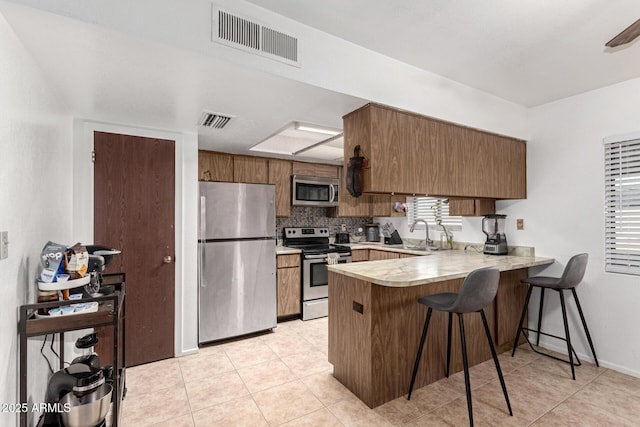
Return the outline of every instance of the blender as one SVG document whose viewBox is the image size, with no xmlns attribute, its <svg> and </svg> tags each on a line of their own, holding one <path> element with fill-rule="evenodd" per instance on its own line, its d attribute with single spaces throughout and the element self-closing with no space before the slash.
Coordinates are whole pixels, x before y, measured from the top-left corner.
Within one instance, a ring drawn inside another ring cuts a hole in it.
<svg viewBox="0 0 640 427">
<path fill-rule="evenodd" d="M 506 215 L 494 214 L 484 216 L 482 223 L 482 228 L 483 232 L 487 237 L 484 247 L 483 254 L 499 255 L 507 255 L 508 251 L 507 241 L 505 231 L 505 225 Z"/>
</svg>

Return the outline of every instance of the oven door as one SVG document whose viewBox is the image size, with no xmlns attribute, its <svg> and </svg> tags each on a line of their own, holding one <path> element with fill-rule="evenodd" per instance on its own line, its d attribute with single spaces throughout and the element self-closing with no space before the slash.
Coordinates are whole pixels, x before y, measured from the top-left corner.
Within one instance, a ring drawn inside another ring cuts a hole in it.
<svg viewBox="0 0 640 427">
<path fill-rule="evenodd" d="M 328 297 L 328 281 L 327 258 L 327 254 L 319 255 L 305 255 L 303 261 L 303 273 L 302 300 L 306 301 Z M 337 263 L 344 263 L 351 262 L 351 255 L 346 256 L 340 256 Z"/>
</svg>

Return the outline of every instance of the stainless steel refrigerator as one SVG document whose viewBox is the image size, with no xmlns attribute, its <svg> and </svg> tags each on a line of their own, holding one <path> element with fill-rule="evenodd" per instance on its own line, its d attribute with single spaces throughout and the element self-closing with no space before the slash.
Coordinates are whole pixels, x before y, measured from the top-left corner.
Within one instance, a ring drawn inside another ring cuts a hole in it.
<svg viewBox="0 0 640 427">
<path fill-rule="evenodd" d="M 199 189 L 198 279 L 199 283 L 199 342 L 202 343 L 229 338 L 276 327 L 277 319 L 276 278 L 275 195 L 274 185 L 201 182 Z"/>
</svg>

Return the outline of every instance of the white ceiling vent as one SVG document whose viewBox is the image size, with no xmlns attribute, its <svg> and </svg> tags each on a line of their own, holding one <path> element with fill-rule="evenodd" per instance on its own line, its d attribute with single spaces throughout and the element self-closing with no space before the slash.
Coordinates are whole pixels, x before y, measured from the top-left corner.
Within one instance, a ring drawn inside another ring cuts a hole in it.
<svg viewBox="0 0 640 427">
<path fill-rule="evenodd" d="M 300 66 L 299 57 L 299 42 L 296 37 L 260 24 L 249 19 L 234 15 L 213 6 L 212 11 L 212 40 L 219 43 L 286 63 L 295 66 Z"/>
<path fill-rule="evenodd" d="M 221 129 L 225 127 L 229 122 L 232 118 L 232 116 L 227 116 L 216 113 L 205 112 L 204 111 L 202 115 L 199 122 L 199 126 L 207 127 L 215 129 Z"/>
</svg>

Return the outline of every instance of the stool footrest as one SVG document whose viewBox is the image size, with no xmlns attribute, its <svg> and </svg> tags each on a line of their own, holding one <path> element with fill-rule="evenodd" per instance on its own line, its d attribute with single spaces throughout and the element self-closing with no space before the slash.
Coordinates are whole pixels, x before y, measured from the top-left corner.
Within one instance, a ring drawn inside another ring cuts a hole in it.
<svg viewBox="0 0 640 427">
<path fill-rule="evenodd" d="M 534 347 L 531 343 L 527 334 L 523 334 L 531 350 L 538 354 L 560 361 L 571 365 L 572 364 L 570 360 L 563 359 L 559 357 L 549 354 L 540 351 L 534 348 Z M 522 327 L 522 331 L 533 332 L 537 334 L 543 335 L 558 339 L 567 342 L 566 338 L 528 328 Z M 581 362 L 577 354 L 571 345 L 571 350 L 574 356 L 577 363 L 573 363 L 573 366 L 581 366 Z"/>
</svg>

